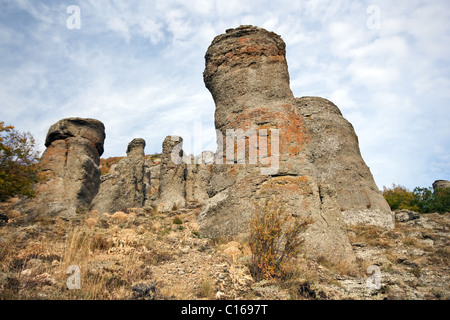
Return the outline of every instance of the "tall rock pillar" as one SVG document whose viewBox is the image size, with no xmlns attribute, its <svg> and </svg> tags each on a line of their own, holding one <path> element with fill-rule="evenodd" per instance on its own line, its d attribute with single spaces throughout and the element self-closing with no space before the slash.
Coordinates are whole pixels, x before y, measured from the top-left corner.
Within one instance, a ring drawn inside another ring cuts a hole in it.
<svg viewBox="0 0 450 320">
<path fill-rule="evenodd" d="M 59 121 L 50 127 L 45 142 L 46 149 L 41 159 L 40 164 L 45 179 L 37 187 L 37 198 L 32 200 L 33 205 L 28 204 L 28 210 L 41 214 L 58 215 L 74 215 L 81 209 L 87 208 L 98 191 L 100 183 L 100 172 L 99 165 L 100 157 L 103 152 L 103 146 L 105 138 L 105 129 L 103 123 L 95 119 L 73 118 L 68 118 Z"/>
<path fill-rule="evenodd" d="M 182 146 L 183 138 L 176 136 L 167 136 L 163 142 L 160 173 L 159 197 L 157 201 L 157 206 L 160 211 L 168 211 L 174 208 L 181 208 L 185 206 L 186 202 L 185 198 L 186 196 L 186 164 L 184 163 Z"/>
<path fill-rule="evenodd" d="M 146 143 L 144 139 L 139 138 L 135 138 L 128 144 L 127 151 L 127 156 L 111 167 L 109 173 L 102 176 L 100 188 L 98 194 L 93 200 L 91 208 L 103 212 L 113 213 L 117 211 L 121 211 L 130 208 L 140 208 L 144 207 L 146 198 L 146 181 L 150 178 L 145 176 L 148 172 L 145 165 L 145 159 L 144 150 Z"/>
<path fill-rule="evenodd" d="M 209 192 L 212 198 L 208 200 L 199 216 L 200 231 L 210 236 L 234 236 L 248 233 L 251 214 L 268 199 L 274 198 L 283 205 L 287 213 L 297 216 L 312 218 L 314 222 L 305 234 L 305 247 L 310 256 L 326 256 L 332 260 L 354 260 L 353 255 L 338 208 L 332 206 L 331 210 L 321 210 L 324 205 L 329 209 L 333 199 L 329 199 L 329 193 L 322 196 L 315 177 L 316 173 L 311 161 L 309 145 L 311 140 L 309 134 L 289 86 L 289 76 L 285 53 L 285 43 L 278 34 L 252 26 L 242 26 L 215 37 L 207 51 L 204 80 L 216 103 L 215 124 L 218 134 L 217 140 L 219 148 L 216 154 L 216 164 L 213 169 Z M 321 199 L 325 200 L 326 204 L 321 203 Z"/>
</svg>

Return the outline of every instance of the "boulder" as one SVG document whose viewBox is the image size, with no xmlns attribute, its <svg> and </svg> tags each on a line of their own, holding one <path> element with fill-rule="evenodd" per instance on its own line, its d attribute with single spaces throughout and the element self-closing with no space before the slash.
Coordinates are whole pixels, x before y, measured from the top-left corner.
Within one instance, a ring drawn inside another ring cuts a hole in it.
<svg viewBox="0 0 450 320">
<path fill-rule="evenodd" d="M 408 210 L 402 209 L 403 210 L 398 210 L 394 212 L 396 221 L 403 222 L 411 221 L 412 220 L 418 219 L 420 218 L 420 214 L 416 212 Z"/>
<path fill-rule="evenodd" d="M 364 224 L 378 226 L 390 229 L 394 228 L 394 218 L 389 206 L 377 186 L 369 169 L 361 155 L 358 138 L 352 125 L 345 119 L 337 106 L 327 99 L 316 97 L 304 97 L 296 99 L 296 105 L 302 114 L 311 137 L 310 147 L 314 164 L 317 170 L 317 176 L 318 182 L 328 184 L 336 190 L 337 202 L 347 224 Z"/>
<path fill-rule="evenodd" d="M 101 212 L 105 212 L 112 213 L 130 208 L 140 208 L 144 207 L 146 198 L 146 181 L 150 181 L 149 173 L 146 167 L 144 149 L 146 144 L 144 139 L 136 138 L 129 143 L 127 149 L 127 156 L 112 166 L 109 172 L 101 177 L 101 182 L 99 191 L 92 203 L 91 209 Z"/>
</svg>

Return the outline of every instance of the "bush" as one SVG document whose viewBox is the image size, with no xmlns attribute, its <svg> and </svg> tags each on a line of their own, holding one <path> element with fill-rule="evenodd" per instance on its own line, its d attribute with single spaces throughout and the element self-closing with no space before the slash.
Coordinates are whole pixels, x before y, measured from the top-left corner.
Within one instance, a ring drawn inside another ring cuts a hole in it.
<svg viewBox="0 0 450 320">
<path fill-rule="evenodd" d="M 267 201 L 264 207 L 257 206 L 258 210 L 254 214 L 251 219 L 249 244 L 252 254 L 252 270 L 256 279 L 270 279 L 274 277 L 283 277 L 286 273 L 286 267 L 289 261 L 294 255 L 302 242 L 300 235 L 312 221 L 307 219 L 302 219 L 285 213 L 284 207 L 277 202 Z"/>
<path fill-rule="evenodd" d="M 415 206 L 416 208 L 417 206 L 417 212 L 424 213 L 435 212 L 434 208 L 435 204 L 434 193 L 432 188 L 426 188 L 416 187 L 412 193 L 413 195 L 413 202 Z"/>
<path fill-rule="evenodd" d="M 437 189 L 435 193 L 434 194 L 434 211 L 439 213 L 450 212 L 450 188 L 440 188 L 442 189 Z"/>
<path fill-rule="evenodd" d="M 15 130 L 13 126 L 5 126 L 4 122 L 0 120 L 0 201 L 4 201 L 10 197 L 17 195 L 34 196 L 33 185 L 39 180 L 38 153 L 35 148 L 35 141 L 33 137 L 30 133 L 21 133 Z"/>
<path fill-rule="evenodd" d="M 421 213 L 427 213 L 436 212 L 441 213 L 450 212 L 450 188 L 440 188 L 435 191 L 431 188 L 416 187 L 412 192 L 402 186 L 393 184 L 392 188 L 383 187 L 383 195 L 390 206 L 391 210 L 398 210 L 403 209 L 415 211 Z"/>
<path fill-rule="evenodd" d="M 397 210 L 404 209 L 414 211 L 419 211 L 419 207 L 415 203 L 416 196 L 410 191 L 406 188 L 400 185 L 393 184 L 392 188 L 383 187 L 383 195 L 390 206 L 391 210 Z"/>
<path fill-rule="evenodd" d="M 183 223 L 181 219 L 179 217 L 175 217 L 173 220 L 173 224 L 181 225 Z"/>
</svg>

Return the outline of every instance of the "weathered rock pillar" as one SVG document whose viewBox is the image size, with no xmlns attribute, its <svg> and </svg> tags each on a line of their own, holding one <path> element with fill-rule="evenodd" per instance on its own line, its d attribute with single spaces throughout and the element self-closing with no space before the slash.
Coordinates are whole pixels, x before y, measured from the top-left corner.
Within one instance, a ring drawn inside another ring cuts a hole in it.
<svg viewBox="0 0 450 320">
<path fill-rule="evenodd" d="M 177 136 L 167 136 L 164 141 L 162 147 L 162 152 L 160 174 L 159 198 L 157 201 L 157 206 L 160 211 L 167 211 L 176 208 L 181 208 L 185 206 L 186 186 L 186 165 L 183 161 L 182 138 Z"/>
<path fill-rule="evenodd" d="M 199 156 L 195 157 L 191 154 L 189 164 L 187 164 L 186 187 L 186 202 L 194 204 L 203 204 L 209 197 L 207 192 L 210 179 L 215 156 L 213 152 L 209 151 L 203 151 Z"/>
<path fill-rule="evenodd" d="M 315 221 L 306 232 L 305 247 L 310 256 L 326 256 L 332 260 L 353 260 L 354 258 L 340 214 L 335 207 L 332 213 L 321 209 L 322 204 L 309 149 L 310 137 L 289 86 L 289 76 L 285 53 L 285 43 L 277 34 L 252 26 L 241 26 L 215 38 L 207 51 L 204 78 L 206 86 L 210 91 L 216 104 L 215 125 L 219 133 L 218 138 L 219 149 L 216 155 L 216 161 L 223 161 L 223 165 L 215 165 L 211 179 L 209 192 L 212 198 L 207 201 L 199 217 L 200 231 L 210 236 L 234 236 L 248 233 L 250 216 L 256 209 L 255 202 L 262 206 L 266 200 L 274 197 L 290 214 L 311 218 Z M 237 142 L 229 136 L 236 132 Z M 245 145 L 245 154 L 241 149 Z"/>
<path fill-rule="evenodd" d="M 100 176 L 99 163 L 100 157 L 103 152 L 103 146 L 105 138 L 105 129 L 103 123 L 95 119 L 70 118 L 59 121 L 50 127 L 45 142 L 46 149 L 41 159 L 40 165 L 46 180 L 38 185 L 38 193 L 34 202 L 35 206 L 31 209 L 40 214 L 47 214 L 54 215 L 59 214 L 72 215 L 81 209 L 87 208 L 98 191 L 100 183 Z"/>
<path fill-rule="evenodd" d="M 144 207 L 146 198 L 146 182 L 151 178 L 144 176 L 150 172 L 146 168 L 144 151 L 146 143 L 144 139 L 136 138 L 129 143 L 127 149 L 127 156 L 111 167 L 109 172 L 101 177 L 101 183 L 99 192 L 93 201 L 91 208 L 102 212 L 113 213 L 117 211 L 122 211 L 129 208 L 140 208 Z"/>
<path fill-rule="evenodd" d="M 434 191 L 435 193 L 438 189 L 445 188 L 450 188 L 450 181 L 446 180 L 436 180 L 432 185 Z"/>
</svg>

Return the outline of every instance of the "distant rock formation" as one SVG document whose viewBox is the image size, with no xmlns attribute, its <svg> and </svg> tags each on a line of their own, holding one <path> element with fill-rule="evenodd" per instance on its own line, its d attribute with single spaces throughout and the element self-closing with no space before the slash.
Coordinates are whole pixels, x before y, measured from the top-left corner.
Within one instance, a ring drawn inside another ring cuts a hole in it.
<svg viewBox="0 0 450 320">
<path fill-rule="evenodd" d="M 103 123 L 95 119 L 73 118 L 68 118 L 59 121 L 50 127 L 45 142 L 46 149 L 41 159 L 40 164 L 42 172 L 45 177 L 44 181 L 37 185 L 37 198 L 26 201 L 20 209 L 25 212 L 33 212 L 39 214 L 58 215 L 74 215 L 81 210 L 87 208 L 98 191 L 100 184 L 100 176 L 99 161 L 102 154 L 105 137 L 105 129 Z"/>
<path fill-rule="evenodd" d="M 210 179 L 212 171 L 213 164 L 215 158 L 214 153 L 206 151 L 195 158 L 192 154 L 189 158 L 189 162 L 186 167 L 187 172 L 186 179 L 186 202 L 196 204 L 203 204 L 209 197 L 207 192 Z"/>
<path fill-rule="evenodd" d="M 442 188 L 450 188 L 450 181 L 446 180 L 436 180 L 432 185 L 434 192 L 439 189 Z"/>
<path fill-rule="evenodd" d="M 112 166 L 109 172 L 101 177 L 101 182 L 99 191 L 92 203 L 91 208 L 101 212 L 113 213 L 119 211 L 123 211 L 124 209 L 137 207 L 141 208 L 145 205 L 146 197 L 146 182 L 150 181 L 149 173 L 146 168 L 144 150 L 146 144 L 144 139 L 136 138 L 129 143 L 127 149 L 127 156 Z"/>
<path fill-rule="evenodd" d="M 256 204 L 263 206 L 266 199 L 276 198 L 290 214 L 311 218 L 315 221 L 309 228 L 305 236 L 305 248 L 310 256 L 326 256 L 332 261 L 351 260 L 355 259 L 336 202 L 334 193 L 325 185 L 320 187 L 317 182 L 315 169 L 311 162 L 311 154 L 309 150 L 311 139 L 289 86 L 289 77 L 285 53 L 285 44 L 279 35 L 260 28 L 249 26 L 242 26 L 215 37 L 205 55 L 206 63 L 204 74 L 205 83 L 212 95 L 216 104 L 215 125 L 219 132 L 216 159 L 224 162 L 214 166 L 209 191 L 212 198 L 207 201 L 198 219 L 201 233 L 213 237 L 221 236 L 230 237 L 248 233 L 251 214 L 257 210 Z M 233 136 L 238 140 L 236 148 Z"/>
<path fill-rule="evenodd" d="M 360 152 L 358 138 L 353 127 L 343 116 L 339 108 L 330 101 L 319 97 L 304 97 L 296 99 L 296 104 L 303 116 L 312 140 L 310 145 L 314 164 L 317 170 L 317 178 L 319 182 L 329 184 L 336 191 L 337 201 L 345 222 L 352 225 L 359 223 L 378 226 L 390 229 L 394 228 L 395 219 L 388 204 L 376 185 L 369 168 L 364 161 Z"/>
<path fill-rule="evenodd" d="M 157 200 L 157 208 L 161 211 L 166 211 L 171 210 L 174 208 L 181 208 L 185 206 L 186 202 L 186 165 L 183 159 L 184 155 L 182 148 L 183 140 L 181 137 L 175 136 L 167 136 L 164 141 L 162 147 L 162 152 L 159 185 L 159 196 Z"/>
<path fill-rule="evenodd" d="M 145 206 L 148 207 L 152 206 L 152 204 L 156 202 L 159 196 L 160 178 L 160 174 L 161 164 L 156 164 L 146 161 L 146 165 L 145 167 L 146 173 L 145 175 L 148 179 L 145 180 L 146 186 L 146 191 L 147 193 L 146 198 L 146 202 Z"/>
</svg>

